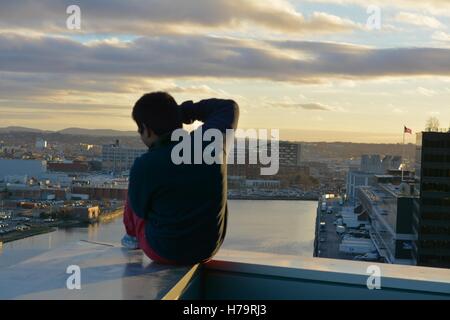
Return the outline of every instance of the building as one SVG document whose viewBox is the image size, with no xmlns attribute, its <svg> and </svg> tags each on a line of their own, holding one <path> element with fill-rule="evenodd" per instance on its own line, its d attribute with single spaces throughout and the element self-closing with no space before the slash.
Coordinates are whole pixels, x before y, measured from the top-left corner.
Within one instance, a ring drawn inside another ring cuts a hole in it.
<svg viewBox="0 0 450 320">
<path fill-rule="evenodd" d="M 70 175 L 66 173 L 56 172 L 46 172 L 48 173 L 42 175 L 40 178 L 41 183 L 48 185 L 54 185 L 62 187 L 68 187 L 72 186 L 73 181 L 75 181 L 75 177 L 73 176 L 68 176 Z"/>
<path fill-rule="evenodd" d="M 36 185 L 32 186 L 24 184 L 6 184 L 5 187 L 7 198 L 15 200 L 41 200 L 42 198 L 41 187 Z"/>
<path fill-rule="evenodd" d="M 301 166 L 301 152 L 302 148 L 300 143 L 294 142 L 280 141 L 279 144 L 279 151 L 280 167 L 297 167 Z"/>
<path fill-rule="evenodd" d="M 38 185 L 18 184 L 11 184 L 9 183 L 4 186 L 5 199 L 6 198 L 13 200 L 66 200 L 69 192 L 69 188 L 53 187 L 42 186 Z"/>
<path fill-rule="evenodd" d="M 228 175 L 246 177 L 250 179 L 266 179 L 261 173 L 262 169 L 269 167 L 275 163 L 274 156 L 278 162 L 278 173 L 269 177 L 282 180 L 284 175 L 309 175 L 309 167 L 305 166 L 301 161 L 301 144 L 296 142 L 278 141 L 278 145 L 273 151 L 271 142 L 260 146 L 257 139 L 236 139 L 228 157 Z M 272 160 L 271 164 L 261 164 L 260 152 Z"/>
<path fill-rule="evenodd" d="M 71 217 L 81 221 L 88 222 L 95 221 L 97 220 L 99 216 L 100 210 L 98 206 L 82 206 L 78 207 L 74 207 L 70 213 L 71 213 Z"/>
<path fill-rule="evenodd" d="M 77 173 L 89 172 L 90 168 L 89 163 L 84 161 L 71 161 L 69 162 L 49 162 L 47 163 L 47 167 L 48 171 L 53 172 Z"/>
<path fill-rule="evenodd" d="M 270 157 L 273 153 L 278 154 L 279 164 L 280 167 L 297 167 L 301 166 L 301 152 L 302 148 L 300 143 L 296 142 L 282 141 L 278 141 L 278 147 L 272 150 L 272 144 L 268 141 L 267 145 L 260 146 L 258 140 L 252 139 L 236 139 L 229 157 L 228 159 L 228 163 L 233 164 L 241 164 L 245 161 L 245 164 L 258 164 L 259 152 L 265 153 Z"/>
<path fill-rule="evenodd" d="M 423 132 L 417 134 L 416 171 L 416 175 L 418 182 L 416 186 L 420 193 L 420 198 L 415 202 L 414 229 L 417 236 L 417 240 L 413 246 L 413 252 L 417 265 L 435 267 L 450 267 L 450 132 Z"/>
<path fill-rule="evenodd" d="M 35 147 L 38 150 L 42 150 L 47 148 L 47 141 L 43 140 L 45 139 L 39 138 L 36 140 Z"/>
<path fill-rule="evenodd" d="M 236 176 L 227 174 L 227 180 L 228 190 L 236 189 L 240 189 L 245 187 L 246 185 L 246 180 L 245 176 Z"/>
<path fill-rule="evenodd" d="M 129 148 L 121 146 L 118 139 L 115 144 L 105 145 L 102 146 L 102 169 L 112 171 L 124 171 L 128 170 L 133 166 L 134 160 L 149 150 L 143 149 Z"/>
<path fill-rule="evenodd" d="M 278 180 L 246 180 L 245 185 L 248 188 L 256 189 L 261 190 L 276 190 L 280 189 L 281 185 L 280 181 Z"/>
<path fill-rule="evenodd" d="M 68 206 L 64 205 L 62 206 L 53 208 L 57 211 L 58 218 L 63 219 L 67 219 L 76 220 L 87 223 L 97 221 L 99 217 L 100 213 L 100 208 L 97 206 L 85 205 L 75 206 Z"/>
<path fill-rule="evenodd" d="M 8 159 L 0 159 L 0 180 L 4 179 L 8 176 L 26 176 L 30 178 L 34 177 L 38 178 L 39 177 L 46 172 L 46 161 L 36 160 L 30 160 Z"/>
<path fill-rule="evenodd" d="M 360 170 L 369 173 L 380 174 L 384 173 L 389 170 L 395 170 L 399 169 L 402 163 L 402 157 L 400 156 L 385 155 L 382 160 L 380 155 L 362 155 L 361 160 Z"/>
<path fill-rule="evenodd" d="M 398 170 L 402 162 L 402 157 L 396 156 L 386 155 L 383 159 L 378 155 L 362 155 L 359 170 L 350 170 L 347 175 L 346 182 L 346 189 L 347 199 L 352 202 L 354 201 L 356 194 L 356 188 L 360 186 L 367 186 L 371 185 L 374 180 L 374 175 L 384 174 L 390 171 Z"/>
<path fill-rule="evenodd" d="M 390 181 L 387 175 L 376 177 L 373 186 L 363 186 L 357 187 L 356 196 L 357 201 L 363 212 L 367 212 L 370 222 L 371 229 L 370 236 L 377 249 L 378 253 L 389 263 L 397 264 L 416 265 L 412 252 L 413 243 L 416 239 L 416 235 L 413 230 L 413 212 L 414 202 L 418 197 L 418 193 L 415 191 L 413 182 L 404 182 L 400 184 L 393 184 L 396 180 L 396 176 L 392 176 Z"/>
<path fill-rule="evenodd" d="M 383 159 L 381 163 L 382 168 L 383 172 L 386 172 L 390 170 L 397 170 L 401 167 L 402 163 L 402 158 L 403 157 L 399 156 L 386 155 Z"/>
<path fill-rule="evenodd" d="M 106 200 L 126 200 L 127 194 L 127 188 L 122 186 L 104 185 L 91 185 L 87 186 L 72 186 L 72 193 L 78 195 L 88 195 L 89 200 L 99 200 L 97 201 Z"/>
<path fill-rule="evenodd" d="M 380 155 L 362 155 L 361 159 L 361 163 L 360 170 L 364 172 L 377 174 L 378 173 L 383 173 L 382 167 L 381 163 L 382 164 Z"/>
<path fill-rule="evenodd" d="M 346 187 L 347 200 L 351 202 L 355 201 L 356 195 L 356 191 L 358 187 L 371 185 L 374 179 L 374 174 L 361 171 L 357 170 L 359 171 L 351 171 L 347 174 Z"/>
</svg>

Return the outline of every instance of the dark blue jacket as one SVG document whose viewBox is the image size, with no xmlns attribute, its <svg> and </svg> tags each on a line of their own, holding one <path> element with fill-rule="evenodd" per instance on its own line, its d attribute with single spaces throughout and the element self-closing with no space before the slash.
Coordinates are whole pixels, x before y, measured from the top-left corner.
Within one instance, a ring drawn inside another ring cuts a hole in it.
<svg viewBox="0 0 450 320">
<path fill-rule="evenodd" d="M 219 164 L 174 164 L 171 158 L 172 149 L 179 142 L 172 142 L 169 135 L 161 137 L 145 154 L 136 159 L 130 172 L 129 193 L 129 201 L 134 212 L 140 217 L 146 220 L 146 237 L 151 247 L 162 257 L 176 262 L 189 264 L 199 262 L 211 257 L 217 252 L 225 237 L 227 222 L 227 177 L 226 162 Z M 187 102 L 180 107 L 183 123 L 190 123 L 198 119 L 204 123 L 198 130 L 217 129 L 224 133 L 228 129 L 236 129 L 240 110 L 233 100 L 209 99 L 197 103 Z M 189 137 L 193 146 L 194 132 Z M 202 150 L 210 143 L 202 143 Z"/>
</svg>

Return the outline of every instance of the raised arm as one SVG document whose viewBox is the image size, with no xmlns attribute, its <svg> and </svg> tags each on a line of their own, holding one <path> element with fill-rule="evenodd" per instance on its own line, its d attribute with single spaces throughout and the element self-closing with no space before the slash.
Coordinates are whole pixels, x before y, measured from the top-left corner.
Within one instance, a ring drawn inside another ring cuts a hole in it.
<svg viewBox="0 0 450 320">
<path fill-rule="evenodd" d="M 203 131 L 211 128 L 219 130 L 223 132 L 228 129 L 236 129 L 237 127 L 239 116 L 239 107 L 236 102 L 232 100 L 212 99 L 206 99 L 208 100 L 203 100 L 197 103 L 190 101 L 185 102 L 181 105 L 182 113 L 183 123 L 190 124 L 197 120 L 204 122 Z"/>
</svg>

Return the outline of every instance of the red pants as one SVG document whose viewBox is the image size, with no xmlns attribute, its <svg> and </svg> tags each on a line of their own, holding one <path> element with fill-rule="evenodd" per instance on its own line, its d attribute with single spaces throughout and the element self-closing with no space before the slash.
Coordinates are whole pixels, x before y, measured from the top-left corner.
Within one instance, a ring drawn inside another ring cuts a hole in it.
<svg viewBox="0 0 450 320">
<path fill-rule="evenodd" d="M 125 226 L 126 232 L 129 236 L 136 237 L 138 241 L 139 247 L 149 258 L 155 262 L 163 264 L 177 264 L 174 262 L 161 257 L 152 249 L 147 241 L 145 233 L 145 221 L 136 215 L 132 210 L 128 198 L 124 210 L 123 221 Z"/>
</svg>

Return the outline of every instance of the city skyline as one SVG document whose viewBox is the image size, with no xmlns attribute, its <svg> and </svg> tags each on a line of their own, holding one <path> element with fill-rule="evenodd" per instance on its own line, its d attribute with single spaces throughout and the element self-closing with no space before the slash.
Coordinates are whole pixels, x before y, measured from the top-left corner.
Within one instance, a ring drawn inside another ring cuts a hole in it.
<svg viewBox="0 0 450 320">
<path fill-rule="evenodd" d="M 424 1 L 401 0 L 394 3 L 382 0 L 366 1 L 361 0 L 277 1 L 242 0 L 234 3 L 225 0 L 207 1 L 136 1 L 125 5 L 120 1 L 109 1 L 107 6 L 100 1 L 78 1 L 81 11 L 81 30 L 69 30 L 66 25 L 68 1 L 0 3 L 0 127 L 21 126 L 49 130 L 58 130 L 70 127 L 135 131 L 135 126 L 130 116 L 132 105 L 143 93 L 163 89 L 173 94 L 179 104 L 186 99 L 198 100 L 210 97 L 233 98 L 241 105 L 241 128 L 278 128 L 287 133 L 285 139 L 303 141 L 337 141 L 401 143 L 403 125 L 417 132 L 425 129 L 425 121 L 432 116 L 439 118 L 442 127 L 449 127 L 450 109 L 447 104 L 450 96 L 450 3 L 444 0 Z M 369 29 L 366 22 L 380 9 L 380 29 Z M 415 143 L 415 135 L 407 136 L 407 143 Z"/>
</svg>

